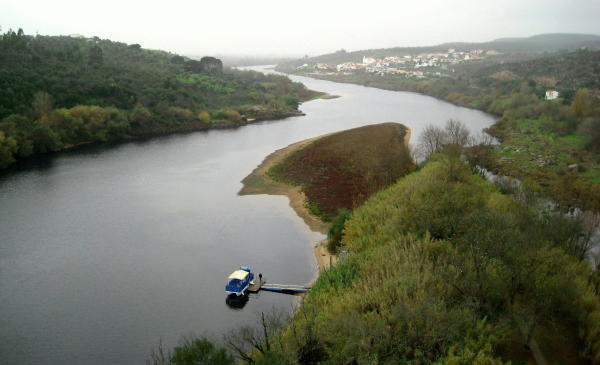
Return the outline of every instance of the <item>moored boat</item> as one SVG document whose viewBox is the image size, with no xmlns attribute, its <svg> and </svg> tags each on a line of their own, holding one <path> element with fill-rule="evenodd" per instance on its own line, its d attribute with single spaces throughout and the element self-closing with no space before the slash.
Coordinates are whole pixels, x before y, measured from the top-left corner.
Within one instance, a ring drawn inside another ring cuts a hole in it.
<svg viewBox="0 0 600 365">
<path fill-rule="evenodd" d="M 239 270 L 236 270 L 229 275 L 228 279 L 228 283 L 225 287 L 225 292 L 229 294 L 234 294 L 238 296 L 243 295 L 248 287 L 253 283 L 254 275 L 249 267 L 242 266 Z"/>
</svg>

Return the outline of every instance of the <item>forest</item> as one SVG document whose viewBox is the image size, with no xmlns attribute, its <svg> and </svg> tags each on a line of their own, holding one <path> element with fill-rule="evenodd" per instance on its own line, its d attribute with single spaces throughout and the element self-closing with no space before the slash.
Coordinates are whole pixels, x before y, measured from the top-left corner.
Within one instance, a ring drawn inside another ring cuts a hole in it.
<svg viewBox="0 0 600 365">
<path fill-rule="evenodd" d="M 220 60 L 207 56 L 198 61 L 168 52 L 144 49 L 138 44 L 126 44 L 103 39 L 62 36 L 30 36 L 20 29 L 0 35 L 0 169 L 26 157 L 64 149 L 86 143 L 113 141 L 169 132 L 207 129 L 214 126 L 235 125 L 256 120 L 279 118 L 298 114 L 298 104 L 317 95 L 300 84 L 291 82 L 287 77 L 223 68 Z"/>
</svg>

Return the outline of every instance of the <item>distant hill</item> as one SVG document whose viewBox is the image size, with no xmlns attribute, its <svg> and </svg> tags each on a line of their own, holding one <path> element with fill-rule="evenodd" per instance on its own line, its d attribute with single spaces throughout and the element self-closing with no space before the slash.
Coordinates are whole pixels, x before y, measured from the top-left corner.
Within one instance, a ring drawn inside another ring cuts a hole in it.
<svg viewBox="0 0 600 365">
<path fill-rule="evenodd" d="M 398 47 L 378 49 L 370 49 L 348 52 L 341 50 L 333 53 L 295 60 L 287 64 L 294 66 L 298 66 L 304 63 L 314 63 L 321 62 L 333 64 L 337 64 L 350 61 L 359 63 L 365 55 L 377 58 L 429 52 L 444 52 L 451 48 L 460 51 L 467 51 L 472 49 L 493 50 L 508 54 L 534 55 L 546 52 L 571 51 L 583 47 L 600 49 L 600 35 L 557 33 L 555 34 L 543 34 L 522 38 L 502 38 L 487 42 L 474 43 L 460 42 L 450 42 L 432 46 L 420 47 Z"/>
<path fill-rule="evenodd" d="M 550 33 L 546 34 L 541 34 L 528 37 L 523 37 L 501 38 L 491 41 L 494 42 L 508 42 L 531 43 L 542 43 L 549 44 L 552 46 L 562 45 L 568 47 L 574 43 L 582 43 L 600 40 L 600 35 L 588 34 L 564 33 Z"/>
</svg>

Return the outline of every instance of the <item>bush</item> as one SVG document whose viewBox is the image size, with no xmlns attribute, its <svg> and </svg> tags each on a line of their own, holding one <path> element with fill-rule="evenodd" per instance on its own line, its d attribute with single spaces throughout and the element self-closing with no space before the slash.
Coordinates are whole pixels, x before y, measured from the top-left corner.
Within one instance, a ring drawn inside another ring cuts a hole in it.
<svg viewBox="0 0 600 365">
<path fill-rule="evenodd" d="M 348 209 L 343 209 L 339 211 L 337 216 L 332 220 L 332 224 L 329 230 L 328 235 L 328 242 L 327 247 L 329 252 L 333 254 L 337 253 L 338 250 L 342 243 L 341 241 L 346 220 L 350 218 L 352 213 Z"/>
<path fill-rule="evenodd" d="M 234 123 L 239 123 L 241 120 L 241 116 L 239 112 L 235 110 L 229 109 L 224 112 L 224 113 L 227 120 Z"/>
<path fill-rule="evenodd" d="M 204 111 L 198 114 L 198 119 L 202 122 L 207 124 L 210 123 L 210 115 L 208 112 Z"/>
<path fill-rule="evenodd" d="M 172 365 L 229 365 L 234 363 L 233 357 L 227 353 L 225 349 L 215 347 L 211 342 L 204 338 L 199 338 L 201 339 L 186 340 L 182 345 L 175 348 L 170 360 Z"/>
</svg>

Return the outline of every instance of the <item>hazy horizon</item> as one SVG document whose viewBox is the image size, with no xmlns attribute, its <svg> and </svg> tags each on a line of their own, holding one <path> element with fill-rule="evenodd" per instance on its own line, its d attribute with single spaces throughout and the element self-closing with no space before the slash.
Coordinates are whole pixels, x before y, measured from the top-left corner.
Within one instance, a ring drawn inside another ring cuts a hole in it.
<svg viewBox="0 0 600 365">
<path fill-rule="evenodd" d="M 158 49 L 189 55 L 213 54 L 218 55 L 283 57 L 329 53 L 343 48 L 348 51 L 403 46 L 429 46 L 447 42 L 483 42 L 506 37 L 524 37 L 547 33 L 577 33 L 600 34 L 600 23 L 596 20 L 600 11 L 600 3 L 583 0 L 561 0 L 550 2 L 535 0 L 524 3 L 517 0 L 503 0 L 488 3 L 464 0 L 449 2 L 437 0 L 415 4 L 403 4 L 386 0 L 373 4 L 366 3 L 357 5 L 339 1 L 320 2 L 308 0 L 300 4 L 287 4 L 271 0 L 253 2 L 234 1 L 215 3 L 202 3 L 174 0 L 168 3 L 150 4 L 138 1 L 122 2 L 108 0 L 97 6 L 71 0 L 59 0 L 52 2 L 23 0 L 6 3 L 0 18 L 1 32 L 23 28 L 26 34 L 57 35 L 81 34 L 87 37 L 97 37 L 128 43 L 139 43 L 145 48 Z"/>
</svg>

